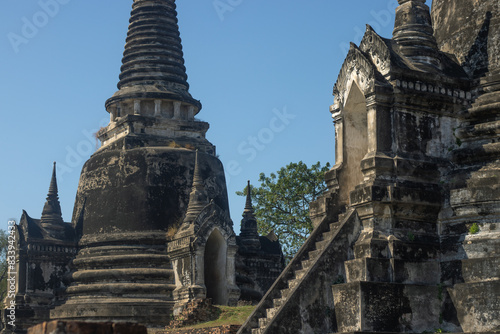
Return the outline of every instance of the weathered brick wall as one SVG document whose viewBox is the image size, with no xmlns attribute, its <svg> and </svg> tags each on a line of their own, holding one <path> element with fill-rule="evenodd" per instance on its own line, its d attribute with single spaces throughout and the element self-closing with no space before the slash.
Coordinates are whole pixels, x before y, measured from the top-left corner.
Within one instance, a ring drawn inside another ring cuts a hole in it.
<svg viewBox="0 0 500 334">
<path fill-rule="evenodd" d="M 147 334 L 147 328 L 141 325 L 126 323 L 93 323 L 69 321 L 70 322 L 58 321 L 53 321 L 49 322 L 45 322 L 28 329 L 28 334 L 50 334 L 54 333 L 61 334 L 89 334 L 93 333 L 106 334 Z"/>
<path fill-rule="evenodd" d="M 175 316 L 174 318 L 165 329 L 172 329 L 191 326 L 196 324 L 210 321 L 215 320 L 220 316 L 221 310 L 218 308 L 212 305 L 212 299 L 195 299 L 185 305 L 179 315 Z"/>
<path fill-rule="evenodd" d="M 223 326 L 209 328 L 191 329 L 180 330 L 182 329 L 167 331 L 160 331 L 155 333 L 158 334 L 236 334 L 239 329 L 242 326 L 238 325 L 227 325 Z"/>
</svg>

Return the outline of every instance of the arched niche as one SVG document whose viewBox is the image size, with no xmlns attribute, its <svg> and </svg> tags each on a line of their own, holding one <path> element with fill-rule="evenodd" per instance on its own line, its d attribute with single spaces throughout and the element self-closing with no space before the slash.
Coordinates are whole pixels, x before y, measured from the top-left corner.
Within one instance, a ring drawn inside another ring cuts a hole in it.
<svg viewBox="0 0 500 334">
<path fill-rule="evenodd" d="M 227 305 L 227 283 L 226 272 L 227 250 L 227 244 L 221 232 L 216 227 L 210 235 L 206 242 L 204 254 L 204 277 L 206 289 L 206 297 L 211 298 L 213 303 L 217 305 Z"/>
<path fill-rule="evenodd" d="M 368 151 L 367 105 L 365 96 L 355 81 L 353 81 L 342 111 L 342 134 L 337 134 L 343 138 L 339 143 L 342 147 L 336 147 L 341 155 L 342 163 L 342 170 L 339 176 L 339 183 L 342 184 L 339 195 L 341 203 L 349 203 L 349 195 L 352 190 L 363 181 L 364 177 L 361 168 L 361 162 Z"/>
</svg>

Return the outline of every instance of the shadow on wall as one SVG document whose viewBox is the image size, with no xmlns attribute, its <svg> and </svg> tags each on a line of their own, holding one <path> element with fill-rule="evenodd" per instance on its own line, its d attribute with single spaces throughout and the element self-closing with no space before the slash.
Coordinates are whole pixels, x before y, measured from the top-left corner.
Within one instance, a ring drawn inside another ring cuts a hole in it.
<svg viewBox="0 0 500 334">
<path fill-rule="evenodd" d="M 488 41 L 490 29 L 490 25 L 492 17 L 491 11 L 488 11 L 484 22 L 474 43 L 468 53 L 463 64 L 461 64 L 465 71 L 470 74 L 475 78 L 479 77 L 483 75 L 489 71 Z"/>
</svg>

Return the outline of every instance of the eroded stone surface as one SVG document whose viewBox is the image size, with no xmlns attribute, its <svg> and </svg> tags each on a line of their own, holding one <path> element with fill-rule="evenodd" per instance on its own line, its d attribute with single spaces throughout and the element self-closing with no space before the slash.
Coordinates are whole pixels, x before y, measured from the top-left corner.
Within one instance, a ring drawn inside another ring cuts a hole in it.
<svg viewBox="0 0 500 334">
<path fill-rule="evenodd" d="M 352 44 L 334 88 L 334 103 L 330 109 L 334 120 L 336 137 L 336 165 L 325 175 L 329 191 L 310 207 L 315 230 L 306 243 L 307 252 L 298 254 L 241 329 L 239 334 L 286 333 L 372 333 L 433 332 L 438 329 L 454 332 L 494 332 L 500 330 L 500 297 L 498 265 L 500 239 L 499 228 L 500 195 L 498 183 L 500 176 L 499 116 L 500 100 L 498 1 L 474 0 L 446 1 L 434 0 L 432 15 L 424 0 L 399 0 L 393 38 L 382 38 L 369 26 L 359 46 Z M 345 224 L 346 215 L 354 214 L 360 219 L 360 230 L 348 244 L 332 230 L 335 224 Z M 324 266 L 324 250 L 334 246 L 341 247 L 345 255 Z M 315 296 L 323 288 L 308 281 L 309 275 L 329 281 L 331 291 L 329 297 Z M 310 311 L 325 312 L 325 322 L 316 322 Z"/>
<path fill-rule="evenodd" d="M 29 326 L 50 319 L 70 321 L 117 322 L 135 322 L 163 328 L 190 300 L 209 298 L 220 305 L 236 305 L 241 295 L 239 285 L 243 288 L 244 282 L 236 279 L 237 275 L 252 281 L 251 291 L 262 294 L 279 274 L 283 258 L 279 243 L 256 235 L 260 248 L 258 253 L 239 253 L 239 262 L 252 258 L 254 265 L 240 270 L 236 265 L 237 242 L 229 212 L 226 183 L 222 164 L 217 157 L 215 147 L 204 137 L 210 125 L 195 118 L 202 105 L 190 95 L 177 23 L 175 0 L 134 0 L 118 90 L 105 104 L 111 122 L 97 134 L 103 145 L 84 165 L 79 182 L 71 224 L 62 222 L 54 173 L 41 220 L 32 219 L 25 213 L 17 229 L 18 241 L 16 294 L 16 332 L 24 333 Z M 10 310 L 4 310 L 3 322 L 7 322 Z M 248 238 L 242 235 L 243 245 Z"/>
</svg>

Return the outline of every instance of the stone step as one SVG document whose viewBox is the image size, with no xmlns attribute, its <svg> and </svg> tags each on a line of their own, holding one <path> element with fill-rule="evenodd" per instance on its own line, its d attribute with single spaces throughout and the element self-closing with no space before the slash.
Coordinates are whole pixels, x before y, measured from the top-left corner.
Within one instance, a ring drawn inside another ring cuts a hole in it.
<svg viewBox="0 0 500 334">
<path fill-rule="evenodd" d="M 304 276 L 307 271 L 308 270 L 300 269 L 302 270 L 298 270 L 294 272 L 295 278 L 296 279 L 300 279 Z"/>
<path fill-rule="evenodd" d="M 284 289 L 280 290 L 280 291 L 282 299 L 284 299 L 288 298 L 288 297 L 290 294 L 292 290 L 290 289 Z"/>
<path fill-rule="evenodd" d="M 495 279 L 500 277 L 500 257 L 489 257 L 485 258 L 469 259 L 462 260 L 462 272 L 464 280 L 468 283 L 486 281 Z"/>
<path fill-rule="evenodd" d="M 392 243 L 392 257 L 397 260 L 412 261 L 418 262 L 423 260 L 437 260 L 439 256 L 439 245 L 434 243 L 418 242 L 409 242 L 398 240 L 393 240 Z"/>
<path fill-rule="evenodd" d="M 332 230 L 323 233 L 322 238 L 323 236 L 323 241 L 328 241 L 326 240 L 330 241 L 333 237 L 337 231 L 334 229 L 330 229 Z"/>
<path fill-rule="evenodd" d="M 259 327 L 262 329 L 264 329 L 267 325 L 269 320 L 266 316 L 266 318 L 259 318 L 258 323 L 259 323 Z"/>
<path fill-rule="evenodd" d="M 312 264 L 315 261 L 311 260 L 303 260 L 302 262 L 301 260 L 302 268 L 307 270 Z"/>
<path fill-rule="evenodd" d="M 292 289 L 296 287 L 300 282 L 301 281 L 297 279 L 293 279 L 288 281 L 288 285 L 289 289 Z"/>
<path fill-rule="evenodd" d="M 333 223 L 332 222 L 329 226 L 329 229 L 328 233 L 335 234 L 339 230 L 340 226 L 341 225 L 337 222 Z"/>
<path fill-rule="evenodd" d="M 266 322 L 266 327 L 269 320 L 273 318 L 277 312 L 279 308 L 275 307 L 273 308 L 266 309 L 266 311 L 268 322 Z"/>
<path fill-rule="evenodd" d="M 252 329 L 252 334 L 261 334 L 262 332 L 261 328 L 256 328 Z"/>
<path fill-rule="evenodd" d="M 275 298 L 277 299 L 273 299 L 273 305 L 275 308 L 279 308 L 280 307 L 286 303 L 286 299 L 280 298 Z"/>
<path fill-rule="evenodd" d="M 329 244 L 331 240 L 330 239 L 326 239 L 315 243 L 317 251 L 318 250 L 322 250 Z"/>
<path fill-rule="evenodd" d="M 265 329 L 269 323 L 271 319 L 275 316 L 276 313 L 279 309 L 279 307 L 274 307 L 266 309 L 266 317 L 264 318 L 259 318 L 258 321 L 259 328 L 256 329 L 252 329 L 252 334 L 257 333 L 262 333 Z M 282 300 L 282 299 L 274 299 L 277 300 Z M 285 301 L 283 300 L 283 304 Z"/>
<path fill-rule="evenodd" d="M 465 283 L 457 284 L 448 290 L 454 305 L 459 305 L 457 308 L 457 315 L 464 332 L 470 333 L 479 332 L 477 328 L 486 329 L 500 328 L 500 306 L 498 302 L 498 292 L 500 289 L 500 280 L 495 280 L 473 283 Z M 475 319 L 473 322 L 468 319 Z M 497 296 L 497 298 L 493 298 L 492 296 Z"/>
<path fill-rule="evenodd" d="M 500 254 L 500 234 L 498 231 L 492 232 L 480 230 L 480 232 L 474 235 L 468 235 L 466 236 L 462 246 L 463 247 L 463 251 L 467 254 L 467 258 L 471 260 L 474 259 L 486 258 Z M 499 195 L 500 193 L 500 187 L 499 189 Z"/>
<path fill-rule="evenodd" d="M 297 261 L 294 265 L 292 269 L 294 272 L 297 271 L 301 270 L 303 269 L 302 265 L 300 261 Z"/>
<path fill-rule="evenodd" d="M 315 260 L 319 256 L 322 251 L 322 249 L 318 249 L 311 251 L 308 253 L 309 258 L 308 262 L 309 261 Z"/>
</svg>

